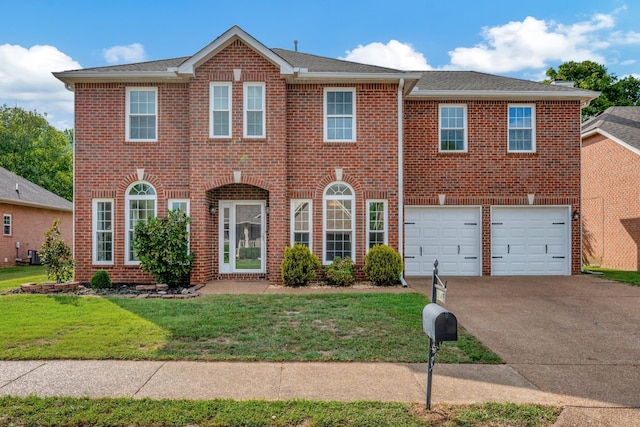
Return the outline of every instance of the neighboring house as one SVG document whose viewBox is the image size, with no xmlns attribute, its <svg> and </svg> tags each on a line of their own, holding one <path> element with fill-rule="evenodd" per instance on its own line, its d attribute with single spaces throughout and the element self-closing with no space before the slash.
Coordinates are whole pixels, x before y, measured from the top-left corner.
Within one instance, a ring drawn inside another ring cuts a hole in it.
<svg viewBox="0 0 640 427">
<path fill-rule="evenodd" d="M 33 183 L 0 167 L 0 214 L 2 214 L 3 224 L 2 234 L 0 238 L 0 267 L 14 266 L 20 264 L 37 263 L 39 257 L 28 258 L 31 252 L 39 249 L 44 241 L 44 234 L 47 229 L 51 228 L 55 219 L 61 219 L 60 229 L 64 240 L 71 248 L 73 236 L 73 204 Z"/>
<path fill-rule="evenodd" d="M 587 264 L 608 268 L 636 271 L 640 268 L 640 107 L 629 106 L 625 107 L 611 107 L 582 125 L 582 171 L 583 255 Z"/>
<path fill-rule="evenodd" d="M 430 275 L 437 257 L 442 275 L 539 274 L 577 274 L 580 270 L 580 221 L 572 221 L 572 211 L 580 211 L 580 109 L 598 93 L 472 72 L 406 72 L 279 49 L 269 49 L 235 25 L 193 56 L 142 63 L 68 71 L 54 74 L 75 92 L 75 139 L 76 279 L 87 282 L 97 269 L 107 269 L 115 282 L 152 281 L 140 268 L 131 244 L 135 223 L 177 207 L 191 215 L 190 248 L 196 255 L 191 282 L 200 283 L 223 278 L 265 278 L 278 282 L 284 248 L 296 242 L 308 245 L 326 265 L 336 256 L 349 256 L 361 267 L 368 248 L 384 242 L 404 255 L 406 276 Z"/>
</svg>

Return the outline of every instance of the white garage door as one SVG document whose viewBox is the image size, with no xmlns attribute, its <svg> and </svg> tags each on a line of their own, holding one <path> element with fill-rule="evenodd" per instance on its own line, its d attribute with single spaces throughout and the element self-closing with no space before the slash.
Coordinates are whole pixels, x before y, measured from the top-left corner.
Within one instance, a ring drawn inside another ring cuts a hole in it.
<svg viewBox="0 0 640 427">
<path fill-rule="evenodd" d="M 491 214 L 491 241 L 492 275 L 570 275 L 570 210 L 568 206 L 563 207 L 492 207 Z"/>
<path fill-rule="evenodd" d="M 430 276 L 433 271 L 433 263 L 437 258 L 439 265 L 439 272 L 444 276 L 479 276 L 481 272 L 481 211 L 479 207 L 405 207 L 405 275 L 410 276 Z"/>
</svg>

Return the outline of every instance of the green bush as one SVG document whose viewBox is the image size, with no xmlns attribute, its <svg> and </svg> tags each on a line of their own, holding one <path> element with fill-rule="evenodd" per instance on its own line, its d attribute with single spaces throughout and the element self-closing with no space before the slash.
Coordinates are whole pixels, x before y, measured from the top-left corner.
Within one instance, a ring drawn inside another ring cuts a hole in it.
<svg viewBox="0 0 640 427">
<path fill-rule="evenodd" d="M 286 286 L 303 286 L 307 284 L 316 277 L 316 270 L 320 268 L 321 264 L 317 256 L 311 253 L 309 248 L 305 245 L 295 244 L 294 246 L 285 248 L 284 254 L 284 258 L 281 264 L 281 272 L 282 278 Z"/>
<path fill-rule="evenodd" d="M 90 280 L 90 284 L 92 288 L 97 289 L 112 288 L 112 283 L 109 275 L 106 270 L 97 270 L 93 275 Z"/>
<path fill-rule="evenodd" d="M 332 263 L 324 268 L 324 274 L 329 284 L 333 286 L 351 286 L 354 282 L 353 268 L 354 264 L 350 257 L 342 258 L 337 256 L 333 259 Z"/>
<path fill-rule="evenodd" d="M 368 279 L 378 286 L 398 284 L 403 270 L 402 258 L 399 253 L 392 248 L 386 245 L 377 245 L 370 249 L 365 258 L 363 270 Z"/>
<path fill-rule="evenodd" d="M 72 251 L 61 238 L 61 233 L 59 229 L 60 219 L 55 219 L 51 228 L 46 231 L 44 235 L 45 239 L 41 248 L 38 252 L 42 264 L 45 266 L 47 275 L 50 280 L 54 280 L 58 283 L 63 283 L 73 278 L 75 262 L 72 257 Z"/>
</svg>

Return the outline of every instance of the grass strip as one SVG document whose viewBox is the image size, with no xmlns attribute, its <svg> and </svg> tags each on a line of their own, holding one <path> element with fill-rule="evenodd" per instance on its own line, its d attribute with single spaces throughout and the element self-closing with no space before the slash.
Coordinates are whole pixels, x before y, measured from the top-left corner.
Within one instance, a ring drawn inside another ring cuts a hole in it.
<svg viewBox="0 0 640 427">
<path fill-rule="evenodd" d="M 434 405 L 432 412 L 424 411 L 424 406 L 416 404 L 372 402 L 323 402 L 303 400 L 271 401 L 239 401 L 218 399 L 205 401 L 108 398 L 99 399 L 54 397 L 50 398 L 5 396 L 0 398 L 0 426 L 30 426 L 37 427 L 60 426 L 64 427 L 99 426 L 210 426 L 245 427 L 280 426 L 284 427 L 341 426 L 357 427 L 362 426 L 404 426 L 510 426 L 541 427 L 553 425 L 560 412 L 560 408 L 535 405 L 498 404 L 470 405 Z"/>
<path fill-rule="evenodd" d="M 19 266 L 17 267 L 9 267 L 0 269 L 0 293 L 3 293 L 9 290 L 17 288 L 22 284 L 29 283 L 35 283 L 40 284 L 43 282 L 47 281 L 46 271 L 44 266 Z"/>
<path fill-rule="evenodd" d="M 640 286 L 640 271 L 632 271 L 616 270 L 593 267 L 589 267 L 585 269 L 589 270 L 587 271 L 601 272 L 604 278 L 610 280 L 621 282 L 636 286 Z"/>
</svg>

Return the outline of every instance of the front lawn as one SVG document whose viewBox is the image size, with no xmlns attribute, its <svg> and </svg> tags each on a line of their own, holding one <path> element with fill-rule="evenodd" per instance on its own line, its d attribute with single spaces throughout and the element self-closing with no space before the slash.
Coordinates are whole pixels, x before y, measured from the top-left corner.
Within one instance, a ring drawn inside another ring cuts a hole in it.
<svg viewBox="0 0 640 427">
<path fill-rule="evenodd" d="M 21 284 L 28 283 L 35 283 L 39 284 L 48 280 L 44 266 L 15 266 L 17 267 L 0 268 L 0 294 L 12 289 L 18 288 Z"/>
<path fill-rule="evenodd" d="M 421 327 L 422 308 L 428 302 L 423 295 L 416 293 L 391 294 L 372 293 L 367 294 L 261 295 L 215 295 L 186 300 L 143 299 L 83 297 L 67 295 L 9 295 L 0 297 L 0 359 L 114 359 L 188 360 L 349 361 L 426 362 L 428 340 Z M 461 329 L 458 342 L 444 344 L 438 353 L 438 361 L 453 363 L 500 363 L 499 358 Z"/>
<path fill-rule="evenodd" d="M 640 286 L 640 271 L 625 271 L 621 270 L 605 269 L 597 267 L 587 267 L 586 270 L 591 271 L 597 272 L 601 272 L 604 278 L 610 280 L 621 282 L 629 284 L 636 286 Z"/>
</svg>

